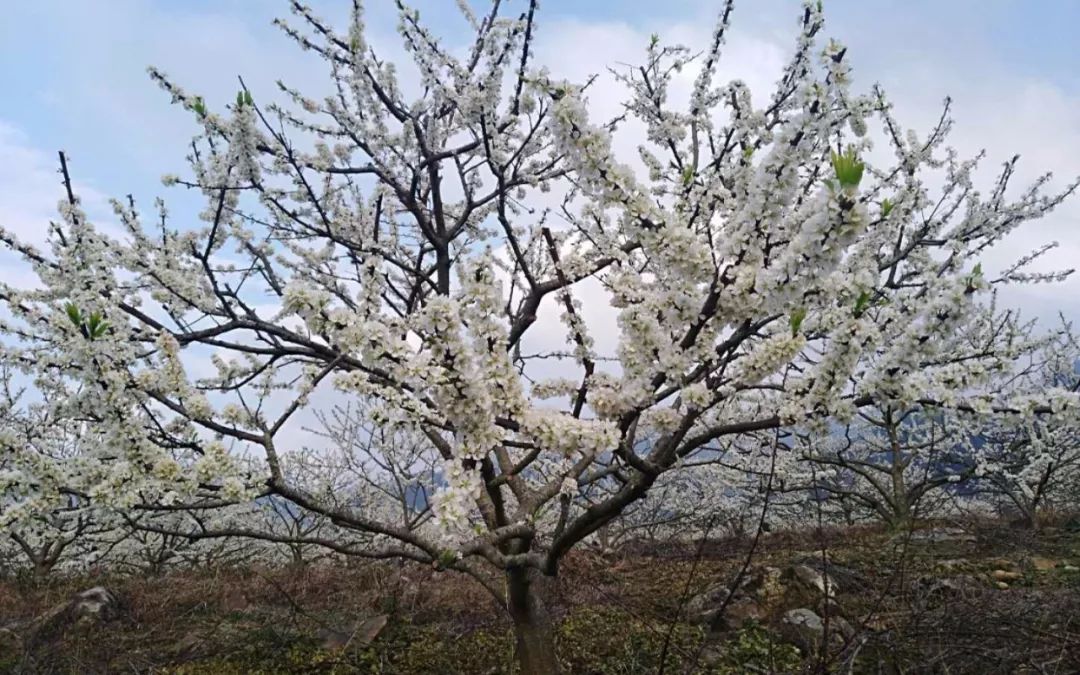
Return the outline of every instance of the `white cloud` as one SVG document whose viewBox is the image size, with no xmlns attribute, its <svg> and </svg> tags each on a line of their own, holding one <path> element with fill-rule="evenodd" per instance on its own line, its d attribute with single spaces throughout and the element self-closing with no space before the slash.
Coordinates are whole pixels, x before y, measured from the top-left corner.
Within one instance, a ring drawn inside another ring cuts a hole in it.
<svg viewBox="0 0 1080 675">
<path fill-rule="evenodd" d="M 905 87 L 894 87 L 892 95 L 909 124 L 927 128 L 946 91 L 953 95 L 956 123 L 951 140 L 962 156 L 972 156 L 984 149 L 987 156 L 980 166 L 976 186 L 988 193 L 1004 162 L 1019 153 L 1020 159 L 1009 193 L 1015 197 L 1041 175 L 1048 172 L 1054 174 L 1046 189 L 1051 192 L 1063 190 L 1080 176 L 1080 96 L 1071 95 L 1049 82 L 1011 78 L 1005 75 L 995 75 L 991 80 L 952 78 L 945 72 L 930 80 L 932 72 L 918 71 Z M 1024 225 L 986 254 L 988 269 L 1000 269 L 1046 242 L 1057 241 L 1060 246 L 1042 258 L 1032 269 L 1045 271 L 1080 267 L 1080 195 L 1074 195 L 1042 220 Z M 1002 292 L 1003 303 L 1020 309 L 1027 316 L 1053 321 L 1059 308 L 1070 316 L 1080 318 L 1080 274 L 1062 283 L 1009 287 Z"/>
<path fill-rule="evenodd" d="M 5 158 L 0 164 L 0 227 L 25 242 L 39 248 L 45 244 L 50 221 L 56 221 L 58 205 L 65 194 L 57 155 L 34 147 L 20 130 L 0 118 L 0 157 Z M 25 269 L 20 266 L 18 259 L 5 248 L 0 248 L 0 282 L 11 283 L 18 281 L 25 283 Z M 99 213 L 108 208 L 105 196 L 83 183 L 75 182 L 74 187 L 85 208 L 91 212 Z"/>
</svg>

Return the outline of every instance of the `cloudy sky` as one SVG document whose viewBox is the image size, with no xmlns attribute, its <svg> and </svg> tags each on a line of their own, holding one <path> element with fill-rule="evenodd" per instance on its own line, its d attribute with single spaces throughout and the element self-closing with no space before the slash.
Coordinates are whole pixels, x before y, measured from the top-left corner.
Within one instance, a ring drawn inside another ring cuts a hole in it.
<svg viewBox="0 0 1080 675">
<path fill-rule="evenodd" d="M 178 218 L 193 217 L 195 208 L 181 193 L 160 186 L 161 174 L 183 172 L 185 145 L 194 131 L 190 115 L 172 106 L 146 75 L 146 66 L 155 65 L 214 106 L 224 106 L 235 94 L 239 74 L 257 94 L 273 92 L 276 79 L 321 90 L 324 70 L 317 60 L 296 50 L 269 22 L 287 11 L 285 0 L 41 0 L 8 5 L 0 30 L 0 224 L 30 236 L 43 232 L 60 196 L 55 157 L 57 149 L 68 151 L 81 194 L 91 211 L 106 212 L 104 198 L 131 194 L 145 206 L 158 196 L 166 197 Z M 1012 154 L 1022 154 L 1020 179 L 1053 170 L 1058 186 L 1080 174 L 1080 51 L 1073 33 L 1080 22 L 1080 3 L 1073 0 L 1008 1 L 1004 0 L 826 0 L 827 32 L 849 45 L 858 88 L 881 82 L 893 97 L 902 124 L 924 130 L 937 117 L 944 96 L 954 97 L 957 124 L 952 143 L 965 155 L 986 148 L 985 180 Z M 610 65 L 638 61 L 651 33 L 698 48 L 706 45 L 719 0 L 543 0 L 536 56 L 556 73 L 577 81 Z M 799 9 L 796 0 L 743 0 L 737 3 L 724 74 L 743 78 L 764 97 L 793 45 Z M 1080 199 L 1074 199 L 1045 221 L 1008 242 L 994 256 L 1018 255 L 1050 239 L 1062 244 L 1045 263 L 1052 268 L 1080 266 Z M 1022 306 L 1029 315 L 1052 316 L 1058 307 L 1080 319 L 1080 278 L 1067 283 L 1009 292 L 1007 302 Z M 396 52 L 391 0 L 368 0 L 372 43 L 390 56 Z M 451 0 L 418 0 L 415 4 L 451 37 L 459 23 Z M 349 2 L 330 0 L 311 3 L 325 17 L 343 17 Z M 616 90 L 597 88 L 592 99 L 600 112 L 616 109 Z M 511 8 L 524 0 L 507 0 Z"/>
</svg>

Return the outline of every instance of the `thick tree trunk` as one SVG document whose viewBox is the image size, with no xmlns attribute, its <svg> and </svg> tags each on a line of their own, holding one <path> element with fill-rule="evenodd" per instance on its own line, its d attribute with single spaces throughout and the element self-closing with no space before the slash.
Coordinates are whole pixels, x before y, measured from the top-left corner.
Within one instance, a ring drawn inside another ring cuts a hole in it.
<svg viewBox="0 0 1080 675">
<path fill-rule="evenodd" d="M 904 457 L 897 432 L 896 426 L 891 423 L 891 414 L 886 418 L 889 423 L 888 431 L 891 448 L 891 461 L 890 472 L 892 492 L 891 501 L 892 511 L 890 527 L 895 530 L 907 529 L 911 524 L 911 506 L 904 474 L 907 464 Z"/>
<path fill-rule="evenodd" d="M 513 621 L 516 641 L 516 655 L 521 675 L 556 675 L 560 670 L 555 650 L 554 627 L 544 597 L 552 579 L 531 570 L 514 570 L 508 573 L 508 609 Z"/>
<path fill-rule="evenodd" d="M 35 560 L 33 566 L 33 571 L 32 573 L 34 581 L 38 583 L 44 583 L 51 575 L 52 570 L 55 562 L 47 560 Z"/>
<path fill-rule="evenodd" d="M 890 527 L 895 531 L 905 530 L 911 527 L 912 523 L 910 504 L 906 500 L 906 496 L 900 495 L 897 499 L 893 506 L 893 512 L 891 518 Z"/>
</svg>

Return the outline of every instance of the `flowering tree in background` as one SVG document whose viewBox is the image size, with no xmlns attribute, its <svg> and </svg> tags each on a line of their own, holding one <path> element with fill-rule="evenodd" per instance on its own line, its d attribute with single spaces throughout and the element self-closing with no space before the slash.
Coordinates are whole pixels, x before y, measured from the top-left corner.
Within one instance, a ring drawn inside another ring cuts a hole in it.
<svg viewBox="0 0 1080 675">
<path fill-rule="evenodd" d="M 17 571 L 28 570 L 35 580 L 42 580 L 58 567 L 85 568 L 99 560 L 105 547 L 104 541 L 117 529 L 116 517 L 91 503 L 83 494 L 69 487 L 79 483 L 74 477 L 80 470 L 81 460 L 86 444 L 93 442 L 93 434 L 78 423 L 59 417 L 55 414 L 60 402 L 47 398 L 36 403 L 29 401 L 26 391 L 17 388 L 8 370 L 0 370 L 0 534 L 0 560 L 7 560 L 5 566 Z"/>
<path fill-rule="evenodd" d="M 804 460 L 816 466 L 810 482 L 817 489 L 852 504 L 896 528 L 908 526 L 924 499 L 985 471 L 986 458 L 980 448 L 971 446 L 972 433 L 993 419 L 1016 425 L 1018 416 L 1031 421 L 1035 416 L 1019 415 L 998 405 L 1001 380 L 1022 378 L 1031 368 L 1021 365 L 1023 357 L 1029 356 L 1047 339 L 1033 334 L 1033 324 L 1021 324 L 1013 311 L 998 312 L 993 302 L 972 312 L 953 334 L 939 336 L 940 355 L 923 361 L 909 377 L 920 391 L 928 389 L 943 392 L 942 398 L 925 402 L 919 395 L 879 400 L 858 410 L 853 420 L 840 429 L 830 428 L 800 441 Z M 1048 387 L 1017 389 L 1005 400 L 1033 405 Z M 870 351 L 861 358 L 872 362 L 879 355 Z"/>
<path fill-rule="evenodd" d="M 968 425 L 970 441 L 983 460 L 974 472 L 993 494 L 1001 495 L 1028 525 L 1037 527 L 1042 511 L 1076 503 L 1080 495 L 1080 422 L 1072 415 L 1011 419 L 1006 416 L 995 416 L 979 425 Z M 1033 394 L 1049 389 L 1060 388 L 1072 391 L 1080 390 L 1080 347 L 1069 323 L 1063 321 L 1063 326 L 1032 354 L 1030 366 L 1021 372 L 996 378 L 998 388 Z"/>
<path fill-rule="evenodd" d="M 131 201 L 114 205 L 124 236 L 112 237 L 89 223 L 70 187 L 45 252 L 0 229 L 0 238 L 36 271 L 37 285 L 0 287 L 4 359 L 37 380 L 66 386 L 65 412 L 92 427 L 95 445 L 78 459 L 94 470 L 67 474 L 68 488 L 122 508 L 234 504 L 257 496 L 277 498 L 367 538 L 363 547 L 312 537 L 312 542 L 371 558 L 402 558 L 472 575 L 506 607 L 514 625 L 522 673 L 557 671 L 545 590 L 567 552 L 646 496 L 663 474 L 719 452 L 728 441 L 784 427 L 826 428 L 870 405 L 1002 406 L 1030 415 L 1075 406 L 1075 394 L 1054 388 L 1034 403 L 964 399 L 982 376 L 959 366 L 950 337 L 981 311 L 980 297 L 993 285 L 1040 279 L 1017 266 L 992 277 L 978 262 L 984 251 L 1020 226 L 1047 213 L 1076 187 L 1045 195 L 1045 180 L 1008 197 L 1014 159 L 985 194 L 972 186 L 975 163 L 947 149 L 948 108 L 924 137 L 901 128 L 883 91 L 854 92 L 845 47 L 816 41 L 823 25 L 818 3 L 804 6 L 794 52 L 771 96 L 756 106 L 744 82 L 715 82 L 732 7 L 724 6 L 711 42 L 700 56 L 652 39 L 641 67 L 625 71 L 626 114 L 646 127 L 639 176 L 611 149 L 617 123 L 590 119 L 586 87 L 557 80 L 530 57 L 538 13 L 532 1 L 519 17 L 502 17 L 499 1 L 481 15 L 460 4 L 474 32 L 465 50 L 451 49 L 401 2 L 399 30 L 420 83 L 413 88 L 368 45 L 359 1 L 342 33 L 293 2 L 297 23 L 279 23 L 297 44 L 326 61 L 333 90 L 320 100 L 282 83 L 283 105 L 243 88 L 223 112 L 153 69 L 151 74 L 200 125 L 187 174 L 166 179 L 204 195 L 201 222 L 175 225 L 162 205 L 149 217 Z M 304 415 L 332 397 L 359 400 L 378 433 L 359 469 L 384 491 L 398 476 L 414 476 L 404 512 L 390 513 L 379 504 L 336 499 L 297 482 L 289 468 Z M 688 103 L 671 101 L 672 80 L 682 71 L 697 73 Z M 596 348 L 595 333 L 609 327 L 614 307 L 619 343 L 612 354 Z M 561 317 L 563 343 L 552 349 L 547 311 Z M 893 156 L 878 166 L 864 160 L 875 143 Z M 588 501 L 581 496 L 602 482 L 607 493 Z M 584 302 L 588 288 L 602 289 L 604 301 Z"/>
</svg>

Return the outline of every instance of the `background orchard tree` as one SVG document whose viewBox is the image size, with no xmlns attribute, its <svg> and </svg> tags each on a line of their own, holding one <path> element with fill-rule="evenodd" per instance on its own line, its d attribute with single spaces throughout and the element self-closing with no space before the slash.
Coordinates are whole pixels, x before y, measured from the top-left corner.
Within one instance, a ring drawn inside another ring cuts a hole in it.
<svg viewBox="0 0 1080 675">
<path fill-rule="evenodd" d="M 436 487 L 436 477 L 427 442 L 417 435 L 382 427 L 367 415 L 363 405 L 349 404 L 317 412 L 318 428 L 311 429 L 313 446 L 287 453 L 281 466 L 288 482 L 336 509 L 364 514 L 368 518 L 413 530 L 431 519 L 430 496 Z M 333 552 L 320 542 L 334 542 L 354 548 L 372 544 L 371 533 L 352 531 L 336 524 L 324 513 L 304 508 L 287 499 L 271 494 L 259 500 L 257 510 L 265 522 L 262 528 L 251 528 L 249 536 L 261 536 L 260 529 L 285 547 L 293 564 L 304 564 Z"/>
<path fill-rule="evenodd" d="M 1003 496 L 1007 507 L 1017 510 L 1023 521 L 1036 528 L 1044 511 L 1074 505 L 1080 497 L 1080 422 L 1075 415 L 1059 415 L 1018 419 L 1013 416 L 996 416 L 978 425 L 969 425 L 968 435 L 973 448 L 983 459 L 975 474 L 991 493 Z M 1034 396 L 1047 389 L 1060 388 L 1072 391 L 1080 390 L 1080 349 L 1070 323 L 1063 320 L 1062 326 L 1032 354 L 1027 369 L 996 377 L 996 387 Z"/>
<path fill-rule="evenodd" d="M 163 516 L 159 514 L 129 514 L 129 526 L 115 529 L 108 541 L 106 556 L 109 560 L 110 568 L 122 573 L 158 576 L 170 569 L 182 566 L 186 553 L 196 545 L 195 541 L 188 537 L 182 531 L 164 533 L 141 528 L 137 526 L 138 522 L 145 519 L 150 524 L 159 525 L 148 521 L 160 521 Z M 170 531 L 175 522 L 163 523 L 170 526 Z"/>
<path fill-rule="evenodd" d="M 915 518 L 934 511 L 928 504 L 938 491 L 966 480 L 974 471 L 968 455 L 957 452 L 965 440 L 933 409 L 927 410 L 920 407 L 901 409 L 887 406 L 880 410 L 860 411 L 860 422 L 846 426 L 842 438 L 821 438 L 807 459 L 823 468 L 824 476 L 812 483 L 814 488 L 849 504 L 896 529 L 908 528 Z"/>
<path fill-rule="evenodd" d="M 96 507 L 86 495 L 67 488 L 76 483 L 71 472 L 78 472 L 85 445 L 94 443 L 94 435 L 77 420 L 67 419 L 57 414 L 58 403 L 48 396 L 35 402 L 25 388 L 17 385 L 10 370 L 0 365 L 0 532 L 4 541 L 2 548 L 7 567 L 14 572 L 27 571 L 37 581 L 45 580 L 57 567 L 83 568 L 100 560 L 107 546 L 106 542 L 118 525 L 113 514 Z"/>
<path fill-rule="evenodd" d="M 273 541 L 262 541 L 248 537 L 245 533 L 266 533 L 266 537 L 274 539 L 286 536 L 276 521 L 267 525 L 260 505 L 253 503 L 227 504 L 196 502 L 182 507 L 145 504 L 116 513 L 122 524 L 103 538 L 107 545 L 103 553 L 109 569 L 127 573 L 156 576 L 177 569 L 213 569 L 251 564 L 271 565 L 284 559 L 289 559 Z M 236 531 L 236 535 L 224 536 L 220 533 Z"/>
<path fill-rule="evenodd" d="M 745 474 L 734 475 L 717 464 L 678 468 L 665 473 L 658 479 L 645 498 L 627 506 L 620 515 L 595 533 L 593 540 L 601 551 L 608 552 L 627 544 L 643 543 L 648 544 L 695 541 L 728 533 L 743 533 L 757 505 L 744 488 Z M 609 486 L 594 485 L 577 499 L 584 507 L 608 497 L 609 490 L 618 490 L 619 484 L 615 482 Z"/>
<path fill-rule="evenodd" d="M 882 90 L 854 91 L 845 47 L 817 39 L 824 25 L 818 2 L 801 9 L 795 52 L 766 103 L 756 107 L 744 82 L 714 82 L 732 7 L 723 7 L 713 38 L 701 54 L 651 40 L 641 67 L 619 71 L 627 91 L 626 114 L 648 130 L 640 152 L 648 175 L 638 175 L 612 151 L 615 122 L 590 120 L 586 87 L 556 79 L 530 56 L 538 16 L 534 1 L 517 17 L 504 17 L 497 1 L 480 15 L 462 5 L 474 35 L 462 52 L 451 49 L 403 3 L 398 28 L 420 85 L 412 87 L 370 48 L 359 2 L 340 33 L 294 2 L 295 23 L 279 23 L 292 39 L 327 62 L 331 93 L 319 99 L 282 82 L 283 105 L 243 88 L 225 108 L 186 91 L 156 69 L 150 73 L 199 125 L 186 175 L 166 178 L 205 197 L 200 223 L 174 223 L 163 207 L 148 216 L 131 201 L 114 205 L 124 236 L 114 238 L 89 223 L 70 187 L 45 252 L 0 233 L 36 273 L 38 285 L 2 286 L 4 353 L 29 374 L 71 382 L 70 401 L 95 427 L 94 471 L 67 476 L 94 500 L 127 506 L 276 496 L 373 541 L 342 552 L 376 558 L 401 558 L 469 574 L 491 592 L 512 618 L 523 673 L 558 671 L 545 591 L 567 552 L 646 496 L 660 476 L 738 436 L 785 426 L 848 422 L 862 406 L 914 400 L 959 406 L 964 389 L 918 375 L 926 362 L 947 362 L 953 341 L 991 285 L 1030 280 L 1017 268 L 992 277 L 979 256 L 1017 227 L 1048 212 L 1070 192 L 1043 194 L 1044 179 L 1014 196 L 1009 189 L 1012 162 L 985 194 L 971 185 L 975 161 L 962 160 L 944 144 L 951 124 L 947 105 L 939 123 L 922 136 L 899 125 Z M 383 432 L 423 437 L 421 467 L 437 467 L 428 518 L 387 518 L 294 484 L 286 467 L 304 415 L 333 396 L 362 401 Z M 613 354 L 598 351 L 594 333 L 610 326 L 614 306 L 619 340 Z M 676 72 L 697 73 L 686 103 L 668 97 Z M 616 481 L 618 487 L 591 504 L 579 498 L 596 481 Z M 1072 393 L 1051 390 L 1038 413 L 1076 403 Z M 875 143 L 893 158 L 875 167 L 862 159 Z M 550 348 L 551 316 L 560 316 L 565 344 Z M 604 300 L 584 302 L 587 288 L 601 289 Z"/>
<path fill-rule="evenodd" d="M 1015 396 L 1002 397 L 1001 381 L 1023 379 L 1032 366 L 1025 361 L 1048 339 L 1034 331 L 1034 324 L 1021 322 L 1014 311 L 999 311 L 994 301 L 969 313 L 952 334 L 938 336 L 940 352 L 922 360 L 908 377 L 904 388 L 857 411 L 852 421 L 840 428 L 830 427 L 798 440 L 805 460 L 817 466 L 812 487 L 858 507 L 894 528 L 908 527 L 920 508 L 925 512 L 934 510 L 927 500 L 943 496 L 942 491 L 980 474 L 986 461 L 980 448 L 970 445 L 972 431 L 1000 417 L 1016 423 L 1013 405 L 1036 405 L 1044 390 L 1053 391 L 1056 385 L 1012 391 Z M 861 358 L 870 371 L 880 352 L 865 351 Z M 942 392 L 940 397 L 926 401 L 923 392 L 930 390 Z"/>
</svg>

